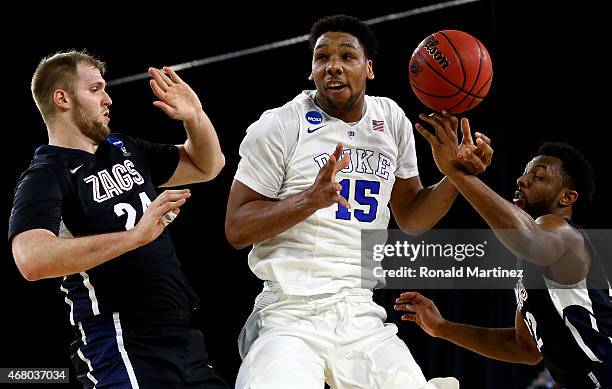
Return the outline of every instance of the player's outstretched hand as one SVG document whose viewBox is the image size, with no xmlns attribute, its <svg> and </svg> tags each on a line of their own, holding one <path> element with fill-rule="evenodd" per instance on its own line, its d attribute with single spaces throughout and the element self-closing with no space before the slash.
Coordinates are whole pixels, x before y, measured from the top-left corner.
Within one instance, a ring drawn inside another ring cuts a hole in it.
<svg viewBox="0 0 612 389">
<path fill-rule="evenodd" d="M 140 220 L 133 229 L 139 245 L 144 245 L 156 239 L 162 233 L 165 226 L 179 214 L 181 206 L 185 204 L 186 200 L 191 196 L 190 189 L 183 189 L 181 190 L 166 190 L 161 194 L 150 204 Z M 169 217 L 171 211 L 174 215 Z"/>
<path fill-rule="evenodd" d="M 420 114 L 419 118 L 433 127 L 434 131 L 433 133 L 428 130 L 420 123 L 416 123 L 415 127 L 420 134 L 428 141 L 432 149 L 434 160 L 438 168 L 443 174 L 448 175 L 458 169 L 457 158 L 459 145 L 457 136 L 458 120 L 455 116 L 446 116 L 441 113 L 433 113 L 429 115 Z"/>
<path fill-rule="evenodd" d="M 153 92 L 158 99 L 153 104 L 167 114 L 171 118 L 188 122 L 197 119 L 198 115 L 202 110 L 202 105 L 196 93 L 192 90 L 190 86 L 181 79 L 171 67 L 163 67 L 162 70 L 151 67 L 147 71 L 152 78 L 149 82 Z"/>
<path fill-rule="evenodd" d="M 487 136 L 479 132 L 475 132 L 476 142 L 474 143 L 471 133 L 469 122 L 467 118 L 462 118 L 461 122 L 462 140 L 458 150 L 457 159 L 460 166 L 466 173 L 474 175 L 484 172 L 491 163 L 492 160 L 493 150 L 491 146 L 490 147 L 491 141 Z"/>
<path fill-rule="evenodd" d="M 442 328 L 446 320 L 441 315 L 435 304 L 433 302 L 417 292 L 404 292 L 396 300 L 395 310 L 409 312 L 401 316 L 402 320 L 415 322 L 428 334 L 435 337 L 439 337 Z"/>
<path fill-rule="evenodd" d="M 342 150 L 343 146 L 340 142 L 333 153 L 329 158 L 327 162 L 320 170 L 313 184 L 308 190 L 308 200 L 315 209 L 319 209 L 328 207 L 336 203 L 340 204 L 349 209 L 350 205 L 346 199 L 340 195 L 341 185 L 336 180 L 336 174 L 341 170 L 349 166 L 350 158 L 348 154 L 342 155 Z"/>
</svg>

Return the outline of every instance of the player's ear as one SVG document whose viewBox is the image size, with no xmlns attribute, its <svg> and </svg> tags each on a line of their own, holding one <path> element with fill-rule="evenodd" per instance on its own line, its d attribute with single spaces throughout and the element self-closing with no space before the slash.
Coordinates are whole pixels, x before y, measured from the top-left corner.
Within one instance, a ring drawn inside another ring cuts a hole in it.
<svg viewBox="0 0 612 389">
<path fill-rule="evenodd" d="M 70 96 L 69 96 L 67 92 L 61 89 L 60 89 L 53 91 L 53 100 L 56 106 L 63 110 L 70 108 L 72 100 Z"/>
<path fill-rule="evenodd" d="M 311 72 L 308 77 L 308 80 L 313 81 L 314 78 L 312 72 Z"/>
<path fill-rule="evenodd" d="M 559 204 L 562 206 L 568 206 L 574 204 L 577 200 L 579 196 L 577 192 L 575 190 L 567 189 L 563 189 L 561 195 L 559 199 Z"/>
<path fill-rule="evenodd" d="M 375 78 L 373 70 L 373 63 L 371 59 L 367 60 L 367 79 L 370 80 L 371 80 Z"/>
</svg>

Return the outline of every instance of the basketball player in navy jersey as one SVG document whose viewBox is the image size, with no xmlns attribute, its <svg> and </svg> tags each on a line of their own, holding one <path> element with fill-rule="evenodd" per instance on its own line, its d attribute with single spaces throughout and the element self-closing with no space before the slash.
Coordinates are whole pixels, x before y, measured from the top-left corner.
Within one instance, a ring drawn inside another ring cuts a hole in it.
<svg viewBox="0 0 612 389">
<path fill-rule="evenodd" d="M 38 147 L 29 168 L 22 175 L 16 189 L 9 225 L 9 237 L 15 262 L 22 275 L 31 281 L 62 276 L 61 286 L 75 335 L 70 349 L 79 381 L 86 387 L 141 388 L 223 388 L 227 387 L 209 365 L 202 333 L 194 323 L 199 302 L 182 271 L 165 226 L 175 217 L 190 196 L 189 189 L 166 190 L 160 196 L 155 189 L 213 180 L 225 163 L 214 127 L 204 111 L 196 94 L 171 68 L 149 69 L 151 87 L 158 100 L 153 104 L 172 118 L 183 121 L 188 140 L 182 145 L 157 144 L 120 134 L 110 134 L 109 128 L 111 99 L 105 90 L 104 63 L 83 52 L 71 51 L 56 54 L 41 60 L 32 78 L 32 94 L 47 128 L 50 144 Z"/>
<path fill-rule="evenodd" d="M 487 357 L 508 362 L 535 364 L 543 359 L 553 378 L 563 388 L 612 388 L 612 291 L 600 258 L 585 232 L 571 222 L 572 215 L 591 201 L 594 188 L 592 168 L 584 156 L 570 145 L 562 143 L 546 143 L 541 146 L 536 157 L 528 163 L 523 174 L 517 181 L 518 188 L 512 204 L 498 195 L 476 177 L 454 167 L 457 161 L 444 139 L 433 135 L 417 124 L 417 130 L 430 142 L 437 166 L 494 230 L 501 242 L 522 260 L 523 277 L 516 286 L 517 308 L 514 328 L 493 329 L 476 327 L 444 320 L 433 302 L 416 292 L 406 292 L 397 299 L 396 309 L 411 312 L 402 316 L 403 320 L 414 321 L 431 336 L 443 338 Z M 464 118 L 460 124 L 465 137 L 469 132 L 469 122 Z M 431 122 L 430 118 L 422 117 L 426 121 Z"/>
</svg>

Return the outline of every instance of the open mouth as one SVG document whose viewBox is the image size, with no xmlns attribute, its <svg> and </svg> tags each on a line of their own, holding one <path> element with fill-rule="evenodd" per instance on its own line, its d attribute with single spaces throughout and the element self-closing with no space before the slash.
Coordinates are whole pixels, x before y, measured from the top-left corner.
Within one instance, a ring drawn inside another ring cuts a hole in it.
<svg viewBox="0 0 612 389">
<path fill-rule="evenodd" d="M 326 89 L 330 90 L 337 91 L 341 90 L 347 87 L 346 84 L 343 83 L 338 81 L 331 81 L 326 84 Z"/>
<path fill-rule="evenodd" d="M 525 201 L 525 197 L 524 193 L 519 190 L 518 189 L 515 193 L 513 200 L 514 205 L 515 204 L 524 203 Z"/>
</svg>

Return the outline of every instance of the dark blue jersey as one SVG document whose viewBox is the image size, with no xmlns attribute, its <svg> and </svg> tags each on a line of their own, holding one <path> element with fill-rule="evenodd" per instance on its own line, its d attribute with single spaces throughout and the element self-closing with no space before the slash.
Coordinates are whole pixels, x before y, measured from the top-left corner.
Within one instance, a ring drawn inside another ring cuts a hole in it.
<svg viewBox="0 0 612 389">
<path fill-rule="evenodd" d="M 9 240 L 21 232 L 41 228 L 63 237 L 77 237 L 123 231 L 133 228 L 137 224 L 147 207 L 157 196 L 156 187 L 164 183 L 173 175 L 180 159 L 176 146 L 151 143 L 124 135 L 112 134 L 93 154 L 80 150 L 44 145 L 37 149 L 30 166 L 22 175 L 16 189 L 9 224 Z M 70 312 L 70 320 L 73 325 L 80 321 L 99 314 L 116 312 L 129 313 L 167 311 L 187 311 L 198 305 L 197 298 L 186 280 L 167 231 L 164 231 L 156 240 L 89 270 L 64 277 L 61 288 Z"/>
<path fill-rule="evenodd" d="M 586 234 L 578 228 L 591 251 L 591 264 L 587 277 L 575 285 L 563 285 L 555 282 L 550 278 L 547 267 L 541 267 L 526 261 L 520 261 L 524 271 L 523 278 L 516 286 L 517 303 L 525 322 L 541 353 L 544 361 L 553 378 L 563 388 L 612 388 L 612 289 L 602 265 L 602 260 Z"/>
</svg>

